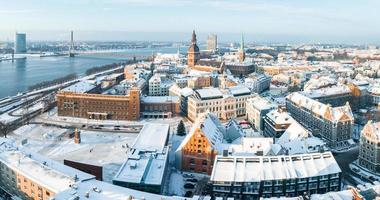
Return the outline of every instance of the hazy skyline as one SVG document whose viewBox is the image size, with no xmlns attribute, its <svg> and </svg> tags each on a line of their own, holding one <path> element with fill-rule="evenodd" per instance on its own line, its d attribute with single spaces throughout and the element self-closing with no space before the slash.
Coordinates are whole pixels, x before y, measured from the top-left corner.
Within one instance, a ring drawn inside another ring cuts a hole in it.
<svg viewBox="0 0 380 200">
<path fill-rule="evenodd" d="M 350 0 L 320 0 L 316 1 L 304 0 L 169 0 L 74 0 L 60 1 L 38 0 L 22 0 L 14 1 L 0 0 L 0 40 L 13 40 L 14 31 L 26 32 L 29 40 L 67 40 L 70 30 L 76 31 L 76 40 L 149 40 L 172 41 L 187 41 L 193 28 L 200 33 L 200 39 L 204 40 L 208 33 L 217 33 L 221 41 L 238 40 L 240 33 L 244 33 L 248 42 L 322 42 L 345 43 L 380 43 L 380 24 L 378 10 L 380 6 L 380 0 L 364 0 L 360 1 Z"/>
</svg>

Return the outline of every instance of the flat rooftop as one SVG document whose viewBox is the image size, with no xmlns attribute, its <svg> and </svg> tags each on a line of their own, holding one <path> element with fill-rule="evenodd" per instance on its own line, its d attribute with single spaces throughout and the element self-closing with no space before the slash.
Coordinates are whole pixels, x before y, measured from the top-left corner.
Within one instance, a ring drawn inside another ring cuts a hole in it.
<svg viewBox="0 0 380 200">
<path fill-rule="evenodd" d="M 1 162 L 13 170 L 29 179 L 46 188 L 56 193 L 64 190 L 76 182 L 95 178 L 94 176 L 80 171 L 57 162 L 33 152 L 23 148 L 5 149 L 0 147 L 0 162 Z M 1 146 L 9 146 L 12 144 L 2 141 Z"/>
<path fill-rule="evenodd" d="M 144 125 L 144 126 L 137 137 L 135 141 L 131 147 L 133 149 L 137 149 L 142 151 L 159 152 L 163 152 L 167 142 L 168 138 L 169 130 L 169 125 L 167 124 L 149 123 Z"/>
<path fill-rule="evenodd" d="M 53 198 L 56 200 L 71 200 L 76 198 L 81 199 L 102 200 L 106 200 L 110 199 L 115 200 L 125 200 L 129 199 L 134 200 L 140 199 L 153 200 L 184 200 L 186 199 L 191 200 L 192 198 L 177 197 L 171 196 L 166 196 L 150 193 L 135 190 L 114 185 L 105 182 L 94 180 L 90 180 L 88 181 L 81 182 L 77 184 L 77 185 L 58 194 Z M 87 192 L 89 196 L 87 199 L 86 194 Z M 193 198 L 194 200 L 197 198 Z"/>
<path fill-rule="evenodd" d="M 68 92 L 81 93 L 85 93 L 90 91 L 96 87 L 96 85 L 95 84 L 88 81 L 81 81 L 77 83 L 76 83 L 61 90 L 61 91 Z"/>
<path fill-rule="evenodd" d="M 247 95 L 251 94 L 251 92 L 249 88 L 243 85 L 237 85 L 239 86 L 230 87 L 229 90 L 232 95 L 235 96 Z"/>
<path fill-rule="evenodd" d="M 258 95 L 259 96 L 256 96 L 247 100 L 247 106 L 252 106 L 257 109 L 260 110 L 268 110 L 276 108 L 276 105 L 273 103 L 272 103 L 266 99 Z"/>
<path fill-rule="evenodd" d="M 22 146 L 61 163 L 63 163 L 63 160 L 68 160 L 103 167 L 103 181 L 112 181 L 112 179 L 125 161 L 127 156 L 127 147 L 133 144 L 138 135 L 135 133 L 115 133 L 102 130 L 96 131 L 84 130 L 80 130 L 81 134 L 81 144 L 76 144 L 73 138 L 69 138 L 68 133 L 72 131 L 65 129 L 52 126 L 47 126 L 34 124 L 30 124 L 21 127 L 13 132 L 15 133 L 9 136 L 13 138 L 20 143 L 23 139 L 27 139 L 27 143 Z"/>
<path fill-rule="evenodd" d="M 196 90 L 196 92 L 202 100 L 206 99 L 210 99 L 221 98 L 223 97 L 223 93 L 217 88 L 203 88 L 205 89 L 200 89 Z"/>
<path fill-rule="evenodd" d="M 141 102 L 148 103 L 174 103 L 179 102 L 179 97 L 175 96 L 145 96 L 141 98 Z"/>
<path fill-rule="evenodd" d="M 167 148 L 161 153 L 144 152 L 134 149 L 132 149 L 129 155 L 127 160 L 120 169 L 116 176 L 114 177 L 113 181 L 133 183 L 138 184 L 155 185 L 159 185 L 163 184 L 164 174 L 166 167 L 168 156 L 168 150 Z"/>
<path fill-rule="evenodd" d="M 256 182 L 276 180 L 281 180 L 312 177 L 339 173 L 342 171 L 330 151 L 325 153 L 320 153 L 285 156 L 231 156 L 227 157 L 217 156 L 215 162 L 210 181 L 223 182 Z"/>
</svg>

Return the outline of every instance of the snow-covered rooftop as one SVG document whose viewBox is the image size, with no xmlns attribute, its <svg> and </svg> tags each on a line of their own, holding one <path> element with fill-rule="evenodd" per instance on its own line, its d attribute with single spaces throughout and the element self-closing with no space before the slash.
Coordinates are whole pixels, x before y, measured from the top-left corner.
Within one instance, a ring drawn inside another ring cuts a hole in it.
<svg viewBox="0 0 380 200">
<path fill-rule="evenodd" d="M 133 149 L 143 150 L 148 151 L 154 152 L 155 151 L 159 152 L 163 152 L 167 142 L 168 138 L 169 130 L 169 126 L 168 124 L 148 123 L 143 127 L 135 141 L 131 147 Z"/>
<path fill-rule="evenodd" d="M 266 99 L 258 95 L 256 96 L 251 98 L 247 100 L 246 104 L 248 105 L 246 106 L 251 106 L 255 108 L 256 109 L 261 110 L 265 110 L 274 109 L 276 107 L 275 104 L 270 102 Z"/>
<path fill-rule="evenodd" d="M 88 81 L 81 81 L 77 83 L 76 83 L 61 90 L 62 91 L 68 92 L 81 93 L 85 93 L 89 91 L 90 91 L 96 87 L 96 85 L 95 84 Z"/>
<path fill-rule="evenodd" d="M 223 97 L 223 93 L 217 88 L 206 88 L 202 89 L 199 89 L 195 91 L 199 94 L 199 96 L 202 100 L 205 99 L 221 98 Z"/>
<path fill-rule="evenodd" d="M 114 200 L 124 200 L 128 199 L 133 200 L 182 200 L 186 199 L 182 197 L 167 196 L 159 195 L 151 193 L 139 191 L 110 184 L 105 182 L 94 180 L 88 180 L 90 181 L 85 181 L 78 183 L 71 188 L 57 194 L 54 198 L 56 200 L 61 200 L 80 199 L 103 200 L 111 199 Z M 186 198 L 190 200 L 190 198 Z"/>
<path fill-rule="evenodd" d="M 249 88 L 243 85 L 240 85 L 236 86 L 228 88 L 228 89 L 233 96 L 237 96 L 251 94 L 251 92 Z"/>
<path fill-rule="evenodd" d="M 314 90 L 311 90 L 303 92 L 304 95 L 311 98 L 316 99 L 323 97 L 329 96 L 338 95 L 350 94 L 351 92 L 350 88 L 348 86 L 344 85 L 340 85 L 340 86 L 327 87 Z"/>
<path fill-rule="evenodd" d="M 168 156 L 168 149 L 166 148 L 164 152 L 156 153 L 140 151 L 137 149 L 131 149 L 131 151 L 128 155 L 128 158 L 114 178 L 113 181 L 133 183 L 137 184 L 148 185 L 159 185 L 163 184 L 164 179 L 164 175 L 166 168 Z"/>
<path fill-rule="evenodd" d="M 368 88 L 368 92 L 372 94 L 373 95 L 380 95 L 380 86 L 378 85 L 372 85 Z"/>
<path fill-rule="evenodd" d="M 190 131 L 177 149 L 176 151 L 180 151 L 189 141 L 193 135 L 197 133 L 197 129 L 201 129 L 202 132 L 205 136 L 212 147 L 214 149 L 218 150 L 219 153 L 223 153 L 221 152 L 228 149 L 228 145 L 224 144 L 230 143 L 235 140 L 243 136 L 244 132 L 240 125 L 234 120 L 230 120 L 225 126 L 223 125 L 215 114 L 211 113 L 202 113 L 197 119 L 193 125 Z"/>
<path fill-rule="evenodd" d="M 179 97 L 175 96 L 144 96 L 141 98 L 141 102 L 148 103 L 165 103 L 172 102 L 174 103 L 179 102 Z"/>
<path fill-rule="evenodd" d="M 185 97 L 187 97 L 193 94 L 194 92 L 194 90 L 190 88 L 186 87 L 184 88 L 182 88 L 181 91 L 181 95 Z"/>
<path fill-rule="evenodd" d="M 355 198 L 355 196 L 352 190 L 342 190 L 344 191 L 330 192 L 323 194 L 315 194 L 311 195 L 310 200 L 351 200 Z"/>
<path fill-rule="evenodd" d="M 325 142 L 324 142 L 319 138 L 312 136 L 310 132 L 307 130 L 300 124 L 296 121 L 294 121 L 281 136 L 275 143 L 280 145 L 286 150 L 289 155 L 300 154 L 317 152 L 325 147 Z"/>
<path fill-rule="evenodd" d="M 231 144 L 229 147 L 229 154 L 236 156 L 251 155 L 259 155 L 259 154 L 263 155 L 267 155 L 267 154 L 270 150 L 273 143 L 273 138 L 265 137 L 266 138 L 260 137 L 262 138 L 256 137 L 246 137 L 241 139 L 241 143 L 239 144 Z"/>
<path fill-rule="evenodd" d="M 302 94 L 298 92 L 295 92 L 290 94 L 285 98 L 289 101 L 301 108 L 303 108 L 311 112 L 316 115 L 334 122 L 341 121 L 345 121 L 349 120 L 353 121 L 354 118 L 353 115 L 350 105 L 348 104 L 338 107 L 333 107 L 330 105 L 321 103 Z"/>
<path fill-rule="evenodd" d="M 73 168 L 69 167 L 33 152 L 30 151 L 24 148 L 18 148 L 8 140 L 0 140 L 0 162 L 4 164 L 13 170 L 22 175 L 47 188 L 55 193 L 57 193 L 66 189 L 71 185 L 79 181 L 91 179 L 96 178 L 92 175 L 87 174 Z"/>
<path fill-rule="evenodd" d="M 280 111 L 279 112 L 276 108 L 275 110 L 271 110 L 270 112 L 266 114 L 267 119 L 268 118 L 276 124 L 290 124 L 294 122 L 295 121 L 290 115 L 288 112 Z"/>
<path fill-rule="evenodd" d="M 215 162 L 210 180 L 216 182 L 255 182 L 301 178 L 313 177 L 339 173 L 342 171 L 330 151 L 325 153 L 320 153 L 286 156 L 228 156 L 230 157 L 217 156 Z"/>
<path fill-rule="evenodd" d="M 363 128 L 362 131 L 362 136 L 364 136 L 371 140 L 372 141 L 376 142 L 375 143 L 380 141 L 380 122 L 375 122 L 375 123 L 370 120 Z"/>
</svg>

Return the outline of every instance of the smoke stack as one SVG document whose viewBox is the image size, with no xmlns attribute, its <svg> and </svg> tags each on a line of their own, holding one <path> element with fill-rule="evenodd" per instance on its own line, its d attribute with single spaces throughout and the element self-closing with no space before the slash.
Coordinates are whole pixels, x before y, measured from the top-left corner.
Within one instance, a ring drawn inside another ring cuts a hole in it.
<svg viewBox="0 0 380 200">
<path fill-rule="evenodd" d="M 74 142 L 77 144 L 80 144 L 81 142 L 80 130 L 79 132 L 77 128 L 75 130 Z"/>
</svg>

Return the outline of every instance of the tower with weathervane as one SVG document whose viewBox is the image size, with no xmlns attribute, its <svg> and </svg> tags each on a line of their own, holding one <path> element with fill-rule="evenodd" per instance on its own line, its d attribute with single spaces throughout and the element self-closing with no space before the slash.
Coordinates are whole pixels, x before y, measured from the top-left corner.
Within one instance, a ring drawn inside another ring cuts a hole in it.
<svg viewBox="0 0 380 200">
<path fill-rule="evenodd" d="M 198 61 L 199 61 L 200 57 L 199 47 L 197 45 L 197 41 L 196 37 L 195 30 L 193 30 L 191 44 L 188 50 L 188 66 L 190 67 L 194 67 Z"/>
</svg>

